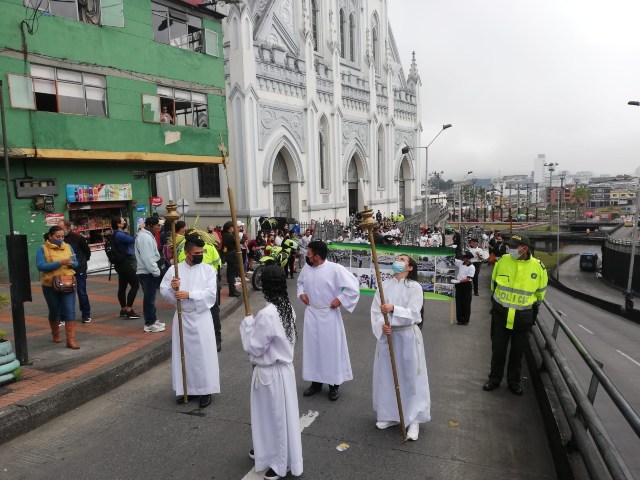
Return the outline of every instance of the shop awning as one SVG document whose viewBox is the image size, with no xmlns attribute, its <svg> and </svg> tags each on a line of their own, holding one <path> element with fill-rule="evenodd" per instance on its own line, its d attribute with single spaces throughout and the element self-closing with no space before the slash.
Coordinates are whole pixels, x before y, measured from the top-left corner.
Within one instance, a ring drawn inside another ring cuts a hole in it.
<svg viewBox="0 0 640 480">
<path fill-rule="evenodd" d="M 107 151 L 97 151 L 54 149 L 20 149 L 24 156 L 36 158 L 84 161 L 98 161 L 111 160 L 127 162 L 172 163 L 199 164 L 218 164 L 223 163 L 222 156 L 216 156 L 167 154 L 151 152 L 129 152 Z"/>
</svg>

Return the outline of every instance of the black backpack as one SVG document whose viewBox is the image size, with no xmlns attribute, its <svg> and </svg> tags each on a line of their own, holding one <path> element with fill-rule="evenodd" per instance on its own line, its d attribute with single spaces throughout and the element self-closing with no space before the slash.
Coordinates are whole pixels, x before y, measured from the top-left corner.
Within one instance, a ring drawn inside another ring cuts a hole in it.
<svg viewBox="0 0 640 480">
<path fill-rule="evenodd" d="M 105 237 L 105 252 L 108 259 L 111 264 L 117 264 L 121 263 L 126 260 L 128 256 L 120 251 L 117 246 L 115 242 L 115 234 Z"/>
</svg>

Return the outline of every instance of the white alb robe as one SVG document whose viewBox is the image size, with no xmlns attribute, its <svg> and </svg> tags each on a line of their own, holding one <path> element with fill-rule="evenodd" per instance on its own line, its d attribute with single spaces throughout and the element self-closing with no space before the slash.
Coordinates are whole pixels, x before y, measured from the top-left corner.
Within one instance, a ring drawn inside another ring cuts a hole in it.
<svg viewBox="0 0 640 480">
<path fill-rule="evenodd" d="M 419 283 L 409 280 L 398 280 L 394 277 L 383 282 L 383 289 L 386 303 L 394 305 L 394 311 L 387 314 L 392 330 L 392 335 L 397 372 L 405 424 L 429 422 L 430 418 L 430 394 L 422 334 L 417 325 L 421 320 L 421 309 L 423 305 L 423 291 Z M 376 293 L 371 308 L 372 330 L 377 340 L 373 371 L 373 407 L 377 414 L 377 421 L 399 421 L 399 416 L 387 337 L 382 330 L 384 319 L 380 309 L 380 294 Z"/>
<path fill-rule="evenodd" d="M 206 395 L 220 392 L 219 369 L 214 327 L 210 309 L 216 302 L 216 274 L 212 266 L 207 264 L 189 265 L 184 261 L 178 264 L 181 285 L 180 290 L 189 292 L 190 299 L 181 301 L 187 387 L 187 395 Z M 172 340 L 172 368 L 173 388 L 178 396 L 184 395 L 183 388 L 178 319 L 177 310 L 173 317 Z M 166 300 L 175 304 L 174 290 L 171 286 L 171 281 L 174 277 L 175 270 L 173 267 L 168 269 L 161 282 L 160 293 Z"/>
<path fill-rule="evenodd" d="M 297 298 L 304 294 L 308 296 L 311 305 L 305 307 L 303 346 L 303 369 L 302 376 L 304 380 L 335 385 L 339 385 L 346 381 L 353 379 L 345 331 L 339 307 L 332 310 L 329 305 L 337 297 L 345 309 L 352 313 L 360 297 L 358 279 L 343 266 L 326 260 L 316 268 L 305 264 L 297 281 Z"/>
<path fill-rule="evenodd" d="M 249 354 L 249 358 L 254 367 L 251 386 L 251 419 L 255 466 L 257 472 L 271 468 L 281 477 L 285 477 L 289 469 L 294 476 L 302 475 L 303 463 L 299 414 L 295 374 L 293 363 L 295 338 L 291 343 L 287 337 L 276 307 L 269 303 L 254 316 L 248 316 L 243 319 L 240 327 L 243 349 Z"/>
</svg>

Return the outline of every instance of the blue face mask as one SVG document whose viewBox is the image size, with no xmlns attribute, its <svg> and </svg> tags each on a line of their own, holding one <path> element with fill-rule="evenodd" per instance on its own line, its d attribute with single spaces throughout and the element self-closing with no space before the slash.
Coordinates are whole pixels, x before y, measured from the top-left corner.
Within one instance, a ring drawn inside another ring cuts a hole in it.
<svg viewBox="0 0 640 480">
<path fill-rule="evenodd" d="M 404 262 L 400 261 L 395 261 L 392 265 L 392 269 L 394 273 L 401 273 L 405 272 L 406 268 L 406 266 Z"/>
<path fill-rule="evenodd" d="M 63 241 L 63 240 L 54 239 L 50 239 L 50 242 L 58 246 L 59 248 L 62 245 Z"/>
</svg>

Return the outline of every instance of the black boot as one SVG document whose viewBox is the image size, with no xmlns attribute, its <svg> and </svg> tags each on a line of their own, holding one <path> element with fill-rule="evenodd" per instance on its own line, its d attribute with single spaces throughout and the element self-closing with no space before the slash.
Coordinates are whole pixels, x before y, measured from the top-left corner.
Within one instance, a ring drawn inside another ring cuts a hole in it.
<svg viewBox="0 0 640 480">
<path fill-rule="evenodd" d="M 311 396 L 321 391 L 322 389 L 322 383 L 316 382 L 312 382 L 311 386 L 306 390 L 304 391 L 303 395 L 306 396 Z"/>
<path fill-rule="evenodd" d="M 328 396 L 331 401 L 335 401 L 339 398 L 339 394 L 338 389 L 339 389 L 339 385 L 330 385 L 329 388 L 329 394 Z"/>
</svg>

